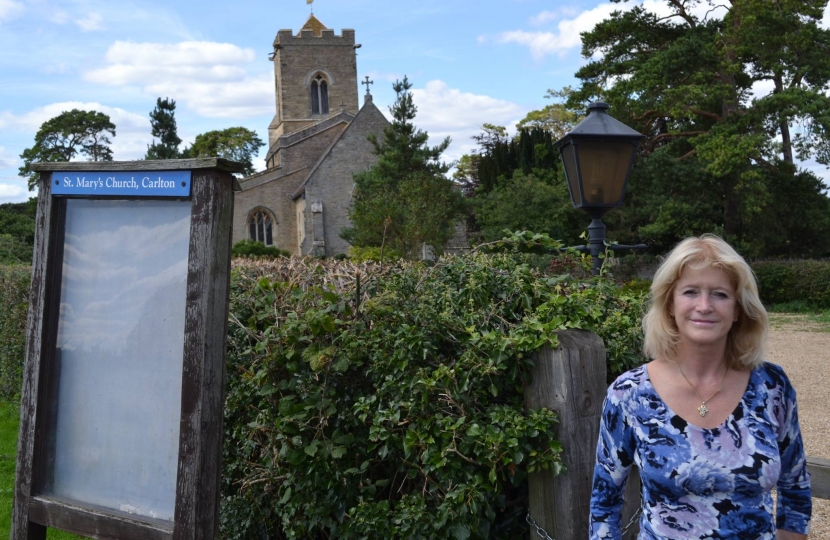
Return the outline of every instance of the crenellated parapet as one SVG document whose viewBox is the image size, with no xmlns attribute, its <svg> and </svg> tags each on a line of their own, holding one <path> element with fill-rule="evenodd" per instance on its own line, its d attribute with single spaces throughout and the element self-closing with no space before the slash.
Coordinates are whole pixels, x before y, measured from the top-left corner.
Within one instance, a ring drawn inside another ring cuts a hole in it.
<svg viewBox="0 0 830 540">
<path fill-rule="evenodd" d="M 299 45 L 303 46 L 316 45 L 334 45 L 351 46 L 355 45 L 355 30 L 351 29 L 343 29 L 341 34 L 337 35 L 333 29 L 323 29 L 319 30 L 309 29 L 302 29 L 296 34 L 290 29 L 279 30 L 273 44 L 276 50 L 282 46 Z"/>
</svg>

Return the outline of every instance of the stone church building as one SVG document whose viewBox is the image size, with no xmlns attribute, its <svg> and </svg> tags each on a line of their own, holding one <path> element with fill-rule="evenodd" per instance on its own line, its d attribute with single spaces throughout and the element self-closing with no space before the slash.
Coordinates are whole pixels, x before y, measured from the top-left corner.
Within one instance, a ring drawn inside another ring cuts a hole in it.
<svg viewBox="0 0 830 540">
<path fill-rule="evenodd" d="M 349 244 L 338 236 L 342 228 L 349 225 L 348 214 L 354 188 L 353 173 L 369 169 L 376 161 L 372 144 L 366 139 L 370 133 L 380 138 L 389 122 L 373 103 L 367 86 L 363 107 L 359 106 L 356 52 L 360 45 L 355 43 L 355 30 L 345 29 L 338 36 L 312 15 L 296 35 L 290 30 L 280 30 L 275 38 L 273 55 L 276 93 L 276 114 L 270 125 L 266 170 L 240 180 L 242 191 L 235 194 L 233 243 L 249 238 L 300 255 L 320 255 L 331 256 L 347 252 Z"/>
</svg>

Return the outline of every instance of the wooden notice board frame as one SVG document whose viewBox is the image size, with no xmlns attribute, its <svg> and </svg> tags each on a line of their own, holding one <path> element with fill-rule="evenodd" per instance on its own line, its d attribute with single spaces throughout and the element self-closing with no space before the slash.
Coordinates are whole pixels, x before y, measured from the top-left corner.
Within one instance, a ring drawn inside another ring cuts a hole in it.
<svg viewBox="0 0 830 540">
<path fill-rule="evenodd" d="M 47 526 L 94 538 L 133 540 L 212 540 L 218 536 L 218 521 L 224 387 L 224 362 L 228 310 L 233 192 L 240 188 L 232 173 L 243 171 L 243 165 L 219 158 L 122 162 L 37 163 L 31 168 L 41 174 L 27 331 L 11 540 L 45 540 Z M 174 517 L 172 521 L 149 518 L 48 495 L 43 492 L 43 470 L 53 402 L 54 370 L 63 258 L 63 242 L 67 199 L 74 197 L 87 198 L 134 199 L 121 195 L 60 195 L 52 193 L 54 171 L 86 173 L 149 173 L 153 171 L 190 171 L 190 196 L 177 195 L 178 200 L 190 200 L 190 231 L 187 263 L 182 382 Z"/>
</svg>

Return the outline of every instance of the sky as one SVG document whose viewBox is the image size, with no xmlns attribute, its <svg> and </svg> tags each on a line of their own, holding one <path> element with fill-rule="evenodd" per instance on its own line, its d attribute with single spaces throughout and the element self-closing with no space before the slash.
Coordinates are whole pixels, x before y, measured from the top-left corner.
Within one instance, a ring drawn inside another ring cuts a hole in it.
<svg viewBox="0 0 830 540">
<path fill-rule="evenodd" d="M 175 100 L 178 131 L 185 147 L 200 133 L 237 126 L 248 127 L 267 142 L 267 128 L 275 112 L 273 65 L 267 58 L 278 29 L 299 30 L 311 13 L 339 35 L 343 28 L 356 29 L 358 79 L 370 76 L 374 101 L 385 113 L 395 100 L 392 83 L 406 75 L 412 84 L 417 111 L 416 126 L 429 132 L 433 145 L 448 135 L 453 141 L 443 157 L 450 162 L 476 148 L 471 138 L 485 122 L 511 128 L 530 111 L 546 106 L 545 91 L 577 84 L 572 74 L 587 61 L 580 55 L 580 35 L 615 10 L 643 3 L 651 10 L 661 11 L 659 0 L 632 0 L 619 4 L 594 0 L 421 0 L 412 3 L 393 0 L 316 0 L 309 6 L 305 0 L 166 1 L 146 0 L 0 0 L 0 203 L 25 201 L 31 194 L 18 174 L 23 150 L 32 146 L 36 132 L 43 122 L 73 108 L 105 112 L 117 126 L 112 146 L 115 160 L 142 159 L 151 141 L 149 114 L 159 96 Z M 829 176 L 823 166 L 807 164 L 823 177 Z M 263 169 L 266 147 L 254 164 Z"/>
</svg>

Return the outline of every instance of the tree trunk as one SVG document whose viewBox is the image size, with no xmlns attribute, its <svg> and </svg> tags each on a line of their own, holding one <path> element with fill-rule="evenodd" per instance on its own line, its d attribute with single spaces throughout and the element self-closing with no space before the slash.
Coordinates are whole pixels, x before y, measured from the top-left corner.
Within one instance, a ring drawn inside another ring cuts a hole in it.
<svg viewBox="0 0 830 540">
<path fill-rule="evenodd" d="M 779 118 L 779 126 L 782 138 L 782 145 L 783 159 L 788 163 L 792 164 L 794 163 L 790 133 L 787 117 L 783 113 Z M 784 90 L 782 78 L 780 74 L 776 74 L 774 78 L 775 86 L 775 93 L 780 93 Z"/>
</svg>

